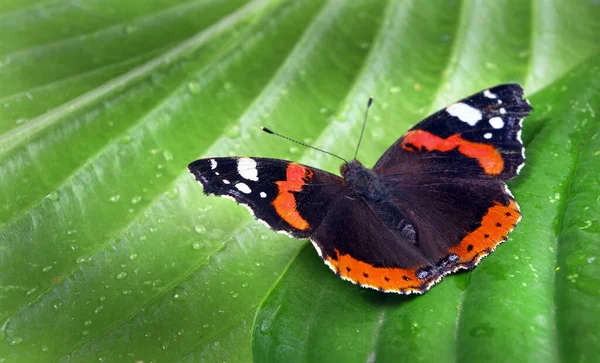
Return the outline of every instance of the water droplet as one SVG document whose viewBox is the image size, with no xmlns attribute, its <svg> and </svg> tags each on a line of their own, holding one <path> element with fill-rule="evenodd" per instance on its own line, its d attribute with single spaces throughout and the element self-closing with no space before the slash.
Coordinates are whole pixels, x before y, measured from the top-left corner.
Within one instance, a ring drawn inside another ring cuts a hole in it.
<svg viewBox="0 0 600 363">
<path fill-rule="evenodd" d="M 84 330 L 80 333 L 84 336 L 86 336 L 90 334 L 91 333 L 87 330 Z"/>
<path fill-rule="evenodd" d="M 237 124 L 233 124 L 228 128 L 226 132 L 226 136 L 230 138 L 236 138 L 240 136 L 241 130 L 240 126 Z"/>
<path fill-rule="evenodd" d="M 240 295 L 237 293 L 232 293 L 231 297 L 232 295 L 232 298 L 236 298 Z"/>
<path fill-rule="evenodd" d="M 395 94 L 399 92 L 400 92 L 401 88 L 400 90 L 400 87 L 394 86 L 396 87 L 391 87 L 389 91 L 391 92 L 389 93 Z"/>
<path fill-rule="evenodd" d="M 203 328 L 208 328 L 209 326 L 209 324 L 205 324 L 204 323 Z"/>
<path fill-rule="evenodd" d="M 15 346 L 19 345 L 24 342 L 24 339 L 22 337 L 18 336 L 13 338 L 12 338 L 9 343 L 11 346 Z"/>
<path fill-rule="evenodd" d="M 130 295 L 132 292 L 132 290 L 123 290 L 122 293 L 124 295 Z"/>
<path fill-rule="evenodd" d="M 174 188 L 166 193 L 167 197 L 170 199 L 176 199 L 178 196 L 179 192 L 177 187 L 174 187 Z"/>
<path fill-rule="evenodd" d="M 248 287 L 248 283 L 243 283 L 241 286 L 244 288 Z"/>
<path fill-rule="evenodd" d="M 197 94 L 201 93 L 202 89 L 202 88 L 198 82 L 194 81 L 188 83 L 188 87 L 189 91 L 193 94 Z"/>
<path fill-rule="evenodd" d="M 192 245 L 192 248 L 195 250 L 200 250 L 203 246 L 204 245 L 198 242 L 194 242 Z"/>
<path fill-rule="evenodd" d="M 99 299 L 100 302 L 102 302 L 106 301 L 106 296 L 100 296 Z"/>
<path fill-rule="evenodd" d="M 116 275 L 116 279 L 121 280 L 127 277 L 127 273 L 125 272 L 121 272 Z"/>
<path fill-rule="evenodd" d="M 35 288 L 32 288 L 26 291 L 25 295 L 28 296 L 32 295 L 37 289 L 37 287 L 33 287 Z"/>
<path fill-rule="evenodd" d="M 194 228 L 195 232 L 198 233 L 202 234 L 206 233 L 206 227 L 202 225 L 196 225 Z"/>
<path fill-rule="evenodd" d="M 131 34 L 137 31 L 137 27 L 133 25 L 129 25 L 125 27 L 125 31 L 127 34 Z"/>
<path fill-rule="evenodd" d="M 54 267 L 51 265 L 47 265 L 49 266 L 46 266 L 42 268 L 42 272 L 48 272 Z"/>
<path fill-rule="evenodd" d="M 376 128 L 372 128 L 371 133 L 373 139 L 376 140 L 382 140 L 384 137 L 385 133 L 383 129 L 384 128 L 378 127 L 374 127 Z"/>
<path fill-rule="evenodd" d="M 163 151 L 163 156 L 166 161 L 170 161 L 173 160 L 173 154 L 167 150 Z"/>
<path fill-rule="evenodd" d="M 289 152 L 293 154 L 297 153 L 299 150 L 299 148 L 295 146 L 291 146 L 289 149 Z"/>
<path fill-rule="evenodd" d="M 91 320 L 87 320 L 83 323 L 85 327 L 86 326 L 90 326 L 92 323 L 92 321 Z"/>
<path fill-rule="evenodd" d="M 129 259 L 133 261 L 134 260 L 138 258 L 138 254 L 137 253 L 133 253 L 129 255 Z"/>
<path fill-rule="evenodd" d="M 94 308 L 94 313 L 97 314 L 101 312 L 104 308 L 105 307 L 101 305 L 99 306 L 95 309 Z"/>
<path fill-rule="evenodd" d="M 43 352 L 47 352 L 49 350 L 48 346 L 44 346 L 46 345 L 42 346 L 41 347 L 41 351 Z"/>
<path fill-rule="evenodd" d="M 112 196 L 108 199 L 112 202 L 116 202 L 119 201 L 121 197 L 119 196 L 121 195 L 117 194 Z"/>
<path fill-rule="evenodd" d="M 80 258 L 79 256 L 76 260 L 76 263 L 79 264 L 83 263 L 85 262 L 87 258 L 82 256 Z"/>
<path fill-rule="evenodd" d="M 133 137 L 129 135 L 125 135 L 120 138 L 120 142 L 123 144 L 127 144 L 131 142 L 133 139 Z"/>
<path fill-rule="evenodd" d="M 139 203 L 142 199 L 142 197 L 140 196 L 136 196 L 131 199 L 131 204 L 135 204 Z"/>
<path fill-rule="evenodd" d="M 52 201 L 56 201 L 59 200 L 59 196 L 58 192 L 54 191 L 47 195 L 47 198 Z"/>
</svg>

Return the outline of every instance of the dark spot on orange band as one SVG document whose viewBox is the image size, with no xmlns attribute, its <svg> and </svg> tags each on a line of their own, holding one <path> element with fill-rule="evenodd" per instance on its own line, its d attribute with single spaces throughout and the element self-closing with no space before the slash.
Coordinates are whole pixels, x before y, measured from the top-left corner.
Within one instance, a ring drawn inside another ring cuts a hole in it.
<svg viewBox="0 0 600 363">
<path fill-rule="evenodd" d="M 309 223 L 299 214 L 296 208 L 296 201 L 293 192 L 297 192 L 301 191 L 303 186 L 312 178 L 312 171 L 301 166 L 301 165 L 294 163 L 290 163 L 286 170 L 286 181 L 277 181 L 278 189 L 278 194 L 272 203 L 278 215 L 289 224 L 293 227 L 299 230 L 305 230 L 310 227 Z"/>
<path fill-rule="evenodd" d="M 417 278 L 416 273 L 417 268 L 411 269 L 376 267 L 362 261 L 360 261 L 347 254 L 340 254 L 336 248 L 335 252 L 338 257 L 335 258 L 327 256 L 327 260 L 332 267 L 345 278 L 357 283 L 386 291 L 396 291 L 404 293 L 415 292 L 422 292 L 424 288 Z M 411 280 L 418 282 L 410 283 Z"/>
<path fill-rule="evenodd" d="M 483 257 L 490 253 L 497 245 L 507 238 L 508 233 L 514 228 L 520 217 L 520 212 L 517 203 L 512 199 L 507 207 L 500 202 L 494 202 L 494 205 L 488 209 L 487 213 L 485 214 L 479 227 L 464 237 L 460 244 L 448 251 L 461 257 L 457 264 L 470 264 L 478 261 Z"/>
<path fill-rule="evenodd" d="M 447 152 L 456 149 L 462 154 L 470 158 L 476 159 L 487 175 L 497 175 L 501 173 L 504 168 L 504 161 L 502 155 L 492 145 L 474 142 L 463 139 L 460 134 L 456 134 L 452 135 L 447 138 L 441 138 L 429 132 L 421 130 L 407 131 L 401 146 L 406 150 L 412 152 L 419 151 L 424 148 L 429 151 L 434 151 Z"/>
</svg>

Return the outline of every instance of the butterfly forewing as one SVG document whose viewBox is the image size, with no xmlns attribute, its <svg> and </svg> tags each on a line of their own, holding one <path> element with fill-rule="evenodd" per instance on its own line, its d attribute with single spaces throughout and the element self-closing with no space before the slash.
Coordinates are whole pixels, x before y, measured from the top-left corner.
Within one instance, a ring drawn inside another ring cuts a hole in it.
<svg viewBox="0 0 600 363">
<path fill-rule="evenodd" d="M 437 175 L 458 178 L 494 178 L 506 180 L 517 175 L 525 160 L 524 150 L 521 138 L 521 123 L 532 109 L 527 100 L 523 99 L 523 90 L 518 84 L 508 84 L 494 87 L 466 98 L 446 107 L 423 120 L 413 127 L 386 151 L 374 167 L 375 172 L 383 174 L 404 173 L 428 173 L 432 176 Z"/>
<path fill-rule="evenodd" d="M 343 180 L 339 177 L 321 170 L 316 169 L 292 162 L 277 159 L 238 157 L 200 159 L 191 163 L 188 167 L 190 171 L 203 186 L 205 194 L 233 198 L 237 203 L 247 206 L 256 218 L 264 222 L 275 231 L 288 233 L 297 238 L 307 238 L 318 226 L 323 218 L 330 200 L 339 194 Z"/>
</svg>

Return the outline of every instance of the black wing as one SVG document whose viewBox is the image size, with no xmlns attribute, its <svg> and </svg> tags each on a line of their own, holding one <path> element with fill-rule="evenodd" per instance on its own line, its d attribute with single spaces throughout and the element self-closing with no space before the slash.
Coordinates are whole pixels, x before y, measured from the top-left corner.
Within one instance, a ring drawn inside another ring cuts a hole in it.
<svg viewBox="0 0 600 363">
<path fill-rule="evenodd" d="M 277 159 L 238 157 L 198 159 L 187 166 L 189 170 L 203 186 L 205 194 L 232 198 L 239 204 L 246 206 L 256 218 L 264 222 L 275 231 L 288 233 L 297 238 L 308 238 L 321 223 L 330 203 L 342 190 L 343 179 L 327 172 L 292 162 Z"/>
<path fill-rule="evenodd" d="M 416 245 L 423 257 L 434 264 L 433 275 L 442 276 L 461 268 L 472 268 L 506 238 L 521 218 L 519 207 L 503 181 L 516 176 L 524 163 L 524 151 L 520 136 L 522 119 L 532 110 L 528 102 L 522 98 L 523 92 L 521 86 L 508 84 L 495 87 L 473 95 L 441 110 L 417 124 L 388 149 L 373 169 L 380 175 L 391 195 L 390 199 L 416 231 Z"/>
<path fill-rule="evenodd" d="M 525 157 L 521 136 L 521 122 L 532 110 L 528 101 L 523 99 L 523 89 L 518 84 L 505 84 L 480 92 L 455 103 L 437 112 L 420 122 L 406 133 L 387 150 L 375 165 L 374 171 L 382 175 L 399 173 L 427 173 L 456 178 L 510 179 L 517 175 L 523 165 Z"/>
</svg>

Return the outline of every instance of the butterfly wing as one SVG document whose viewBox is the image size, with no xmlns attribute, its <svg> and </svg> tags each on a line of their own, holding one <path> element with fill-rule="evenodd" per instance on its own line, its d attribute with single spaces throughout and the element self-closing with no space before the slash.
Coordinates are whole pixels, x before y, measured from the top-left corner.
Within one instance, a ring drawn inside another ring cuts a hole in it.
<svg viewBox="0 0 600 363">
<path fill-rule="evenodd" d="M 503 181 L 516 176 L 524 162 L 523 146 L 520 138 L 522 120 L 532 110 L 528 102 L 522 98 L 523 90 L 519 85 L 508 84 L 495 87 L 466 98 L 437 112 L 416 125 L 389 148 L 376 164 L 373 170 L 381 176 L 393 202 L 414 227 L 417 237 L 417 247 L 426 259 L 434 262 L 436 271 L 442 276 L 461 268 L 471 268 L 503 241 L 521 218 L 519 207 Z M 443 265 L 434 261 L 447 261 Z"/>
<path fill-rule="evenodd" d="M 284 160 L 264 158 L 232 157 L 198 159 L 187 166 L 189 170 L 203 186 L 205 194 L 232 198 L 239 204 L 246 206 L 255 217 L 276 231 L 289 234 L 297 238 L 308 238 L 321 223 L 331 201 L 342 190 L 343 180 L 339 177 L 324 171 Z"/>
<path fill-rule="evenodd" d="M 435 269 L 435 265 L 411 242 L 410 235 L 399 233 L 392 228 L 383 216 L 387 213 L 383 205 L 370 205 L 363 199 L 347 195 L 337 198 L 332 204 L 323 222 L 311 238 L 311 241 L 326 264 L 342 278 L 362 286 L 386 292 L 394 292 L 404 294 L 425 292 L 440 276 Z M 393 215 L 398 221 L 402 219 L 402 215 L 394 211 Z"/>
<path fill-rule="evenodd" d="M 521 139 L 521 121 L 533 110 L 527 100 L 523 99 L 523 89 L 516 83 L 497 86 L 473 95 L 451 105 L 431 115 L 413 127 L 387 150 L 375 165 L 374 170 L 382 175 L 398 173 L 426 173 L 455 178 L 475 178 L 508 180 L 517 175 L 524 163 L 525 158 L 523 145 Z"/>
</svg>

